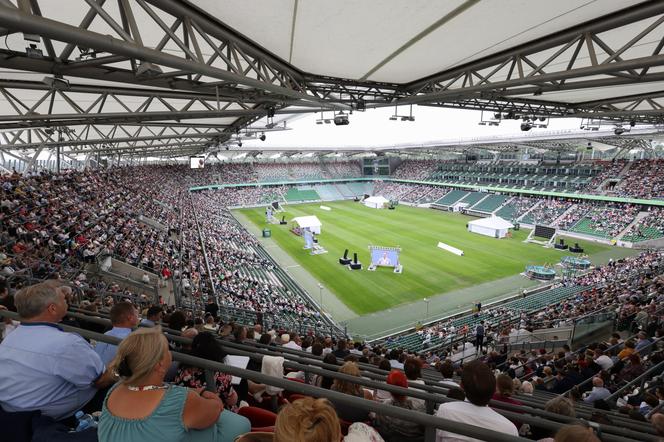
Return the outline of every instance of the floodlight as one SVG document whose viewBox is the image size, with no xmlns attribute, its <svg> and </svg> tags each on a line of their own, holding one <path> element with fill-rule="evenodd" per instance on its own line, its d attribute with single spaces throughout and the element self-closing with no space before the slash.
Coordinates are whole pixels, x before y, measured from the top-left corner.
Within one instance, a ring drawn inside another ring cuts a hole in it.
<svg viewBox="0 0 664 442">
<path fill-rule="evenodd" d="M 70 88 L 70 84 L 68 80 L 60 77 L 47 77 L 42 78 L 42 83 L 56 90 L 66 90 Z"/>
<path fill-rule="evenodd" d="M 159 75 L 163 73 L 162 69 L 158 66 L 150 62 L 142 61 L 136 69 L 136 77 L 153 77 Z"/>
<path fill-rule="evenodd" d="M 29 43 L 27 47 L 26 48 L 26 54 L 28 58 L 34 58 L 38 59 L 43 57 L 43 52 L 38 46 L 36 43 Z"/>
<path fill-rule="evenodd" d="M 347 115 L 342 111 L 341 111 L 335 115 L 333 120 L 335 125 L 339 126 L 342 125 L 347 125 L 349 124 L 349 120 Z"/>
</svg>

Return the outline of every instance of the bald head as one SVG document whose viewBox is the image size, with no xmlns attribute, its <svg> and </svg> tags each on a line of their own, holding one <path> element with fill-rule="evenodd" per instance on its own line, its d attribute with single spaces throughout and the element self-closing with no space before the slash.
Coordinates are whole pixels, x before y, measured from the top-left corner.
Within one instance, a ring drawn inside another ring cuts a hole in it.
<svg viewBox="0 0 664 442">
<path fill-rule="evenodd" d="M 594 387 L 603 387 L 604 385 L 602 378 L 598 377 L 593 377 L 593 378 L 592 382 Z"/>
</svg>

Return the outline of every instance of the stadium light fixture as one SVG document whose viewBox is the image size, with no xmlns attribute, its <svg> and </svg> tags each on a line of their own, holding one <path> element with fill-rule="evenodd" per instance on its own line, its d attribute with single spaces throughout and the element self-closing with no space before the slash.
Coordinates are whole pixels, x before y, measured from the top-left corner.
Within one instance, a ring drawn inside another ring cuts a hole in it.
<svg viewBox="0 0 664 442">
<path fill-rule="evenodd" d="M 349 123 L 348 115 L 343 112 L 344 111 L 338 111 L 340 112 L 336 113 L 333 120 L 335 125 L 339 126 L 348 125 Z"/>
<path fill-rule="evenodd" d="M 616 124 L 614 128 L 614 134 L 617 136 L 624 134 L 622 133 L 631 132 L 631 123 L 629 127 L 625 127 L 621 124 Z"/>
<path fill-rule="evenodd" d="M 525 121 L 527 122 L 522 122 L 520 126 L 521 131 L 527 131 L 531 130 L 533 126 L 531 122 L 529 121 Z"/>
</svg>

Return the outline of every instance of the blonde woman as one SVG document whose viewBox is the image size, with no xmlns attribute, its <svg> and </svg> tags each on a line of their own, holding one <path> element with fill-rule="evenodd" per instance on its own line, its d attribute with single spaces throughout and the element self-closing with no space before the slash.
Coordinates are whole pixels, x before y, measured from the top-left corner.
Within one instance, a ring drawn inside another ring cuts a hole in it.
<svg viewBox="0 0 664 442">
<path fill-rule="evenodd" d="M 220 442 L 231 442 L 239 435 L 250 430 L 250 423 L 246 418 L 224 410 L 223 403 L 217 394 L 205 391 L 201 392 L 183 387 L 164 384 L 164 378 L 172 361 L 167 341 L 159 327 L 138 329 L 122 341 L 109 368 L 119 374 L 120 380 L 109 392 L 104 402 L 98 429 L 99 442 L 140 442 L 150 440 L 162 442 L 207 441 Z"/>
<path fill-rule="evenodd" d="M 345 380 L 335 379 L 331 388 L 331 390 L 366 399 L 373 400 L 373 396 L 371 392 L 363 389 L 361 385 Z M 359 422 L 368 420 L 369 416 L 369 412 L 365 409 L 342 405 L 337 406 L 337 413 L 340 418 L 348 422 Z M 353 362 L 346 362 L 338 371 L 338 373 L 352 376 L 360 378 L 360 371 L 357 365 Z"/>
<path fill-rule="evenodd" d="M 317 399 L 306 397 L 287 405 L 279 412 L 275 425 L 274 442 L 319 442 L 340 441 L 342 437 L 339 420 L 334 409 L 326 399 Z"/>
</svg>

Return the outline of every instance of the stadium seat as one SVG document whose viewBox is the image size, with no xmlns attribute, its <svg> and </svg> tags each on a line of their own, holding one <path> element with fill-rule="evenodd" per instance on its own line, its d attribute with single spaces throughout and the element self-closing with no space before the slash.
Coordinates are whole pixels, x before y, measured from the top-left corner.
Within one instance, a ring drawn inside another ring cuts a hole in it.
<svg viewBox="0 0 664 442">
<path fill-rule="evenodd" d="M 252 431 L 260 431 L 258 430 L 254 430 L 254 428 L 268 427 L 273 427 L 275 424 L 277 415 L 273 412 L 266 410 L 262 408 L 247 406 L 248 407 L 241 407 L 237 413 L 247 418 L 251 423 Z"/>
</svg>

